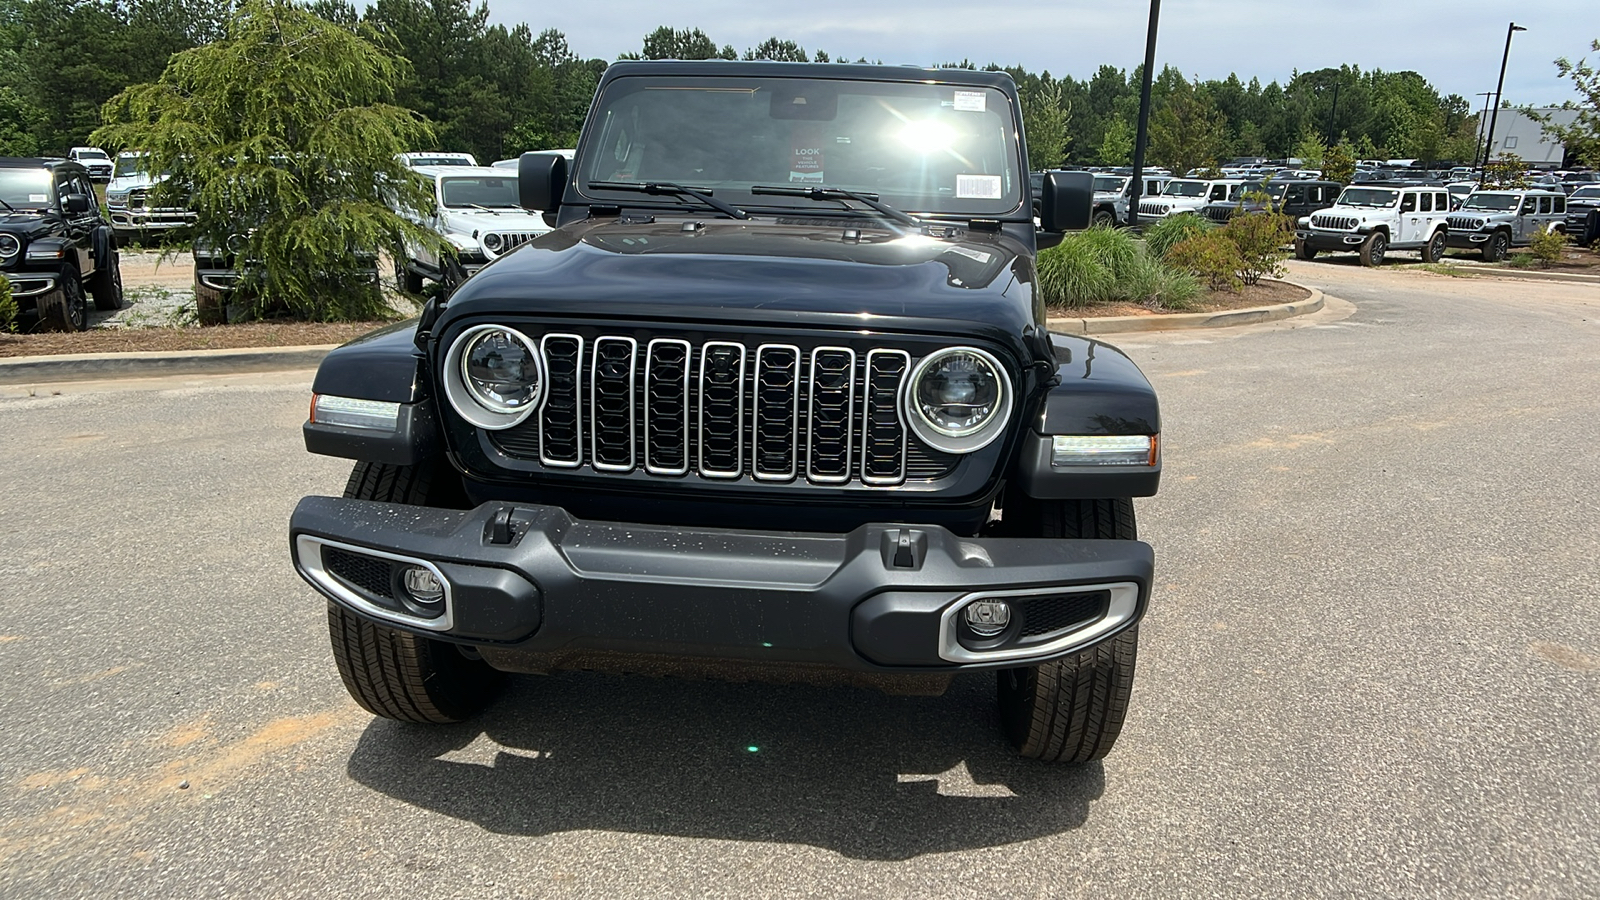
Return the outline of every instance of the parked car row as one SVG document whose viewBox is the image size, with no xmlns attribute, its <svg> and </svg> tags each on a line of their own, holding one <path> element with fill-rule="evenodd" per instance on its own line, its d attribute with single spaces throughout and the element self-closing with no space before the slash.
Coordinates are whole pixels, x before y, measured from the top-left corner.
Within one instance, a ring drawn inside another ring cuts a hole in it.
<svg viewBox="0 0 1600 900">
<path fill-rule="evenodd" d="M 1512 247 L 1527 246 L 1538 233 L 1567 230 L 1568 207 L 1566 194 L 1556 191 L 1526 189 L 1474 191 L 1456 209 L 1449 192 L 1439 186 L 1404 187 L 1379 184 L 1356 184 L 1345 189 L 1332 206 L 1298 219 L 1295 241 L 1295 256 L 1308 261 L 1322 252 L 1357 252 L 1363 265 L 1379 266 L 1391 250 L 1416 250 L 1423 262 L 1438 262 L 1447 248 L 1477 249 L 1485 261 L 1502 261 Z"/>
</svg>

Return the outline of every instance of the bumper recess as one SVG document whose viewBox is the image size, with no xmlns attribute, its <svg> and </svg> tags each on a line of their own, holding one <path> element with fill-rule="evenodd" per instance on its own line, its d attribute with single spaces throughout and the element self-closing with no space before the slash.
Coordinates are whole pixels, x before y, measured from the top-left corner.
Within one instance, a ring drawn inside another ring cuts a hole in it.
<svg viewBox="0 0 1600 900">
<path fill-rule="evenodd" d="M 490 503 L 462 512 L 326 497 L 306 497 L 292 514 L 289 540 L 298 572 L 324 595 L 359 614 L 429 636 L 547 659 L 596 653 L 824 667 L 862 672 L 943 672 L 1025 665 L 1076 653 L 1133 625 L 1145 611 L 1153 569 L 1153 549 L 1138 541 L 966 538 L 934 525 L 868 524 L 844 534 L 680 528 L 578 520 L 559 507 Z M 966 605 L 1010 603 L 1011 623 L 1001 635 L 975 635 L 963 624 Z M 418 604 L 406 592 L 406 572 L 418 568 L 429 570 L 444 586 L 443 602 Z"/>
</svg>

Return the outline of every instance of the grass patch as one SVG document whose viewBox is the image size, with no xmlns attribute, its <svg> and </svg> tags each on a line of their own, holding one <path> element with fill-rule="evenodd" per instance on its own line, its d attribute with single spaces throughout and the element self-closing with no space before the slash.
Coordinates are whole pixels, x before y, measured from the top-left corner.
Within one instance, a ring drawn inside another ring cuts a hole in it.
<svg viewBox="0 0 1600 900">
<path fill-rule="evenodd" d="M 1440 275 L 1457 278 L 1471 278 L 1476 276 L 1461 266 L 1446 262 L 1441 263 L 1421 263 L 1414 269 Z"/>
</svg>

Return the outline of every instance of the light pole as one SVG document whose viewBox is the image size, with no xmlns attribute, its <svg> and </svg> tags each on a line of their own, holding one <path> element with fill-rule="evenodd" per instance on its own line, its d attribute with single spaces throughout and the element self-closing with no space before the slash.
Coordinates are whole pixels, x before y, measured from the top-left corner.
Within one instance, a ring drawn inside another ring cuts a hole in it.
<svg viewBox="0 0 1600 900">
<path fill-rule="evenodd" d="M 1128 223 L 1130 227 L 1137 227 L 1139 223 L 1138 209 L 1144 185 L 1143 170 L 1148 133 L 1154 60 L 1160 4 L 1160 0 L 1151 0 L 1145 58 L 1142 74 L 1140 108 L 1138 118 L 1133 164 L 1132 191 L 1129 202 Z"/>
<path fill-rule="evenodd" d="M 1494 97 L 1494 92 L 1482 92 L 1476 95 L 1484 98 L 1484 108 L 1481 114 L 1472 163 L 1474 169 L 1478 166 L 1483 144 L 1484 133 L 1488 123 L 1490 98 Z"/>
<path fill-rule="evenodd" d="M 1518 31 L 1527 31 L 1513 22 L 1509 24 L 1500 73 L 1494 100 L 1494 105 L 1491 115 L 1489 129 L 1485 144 L 1484 165 L 1487 166 L 1492 154 L 1494 131 L 1501 102 L 1501 93 L 1513 34 Z"/>
</svg>

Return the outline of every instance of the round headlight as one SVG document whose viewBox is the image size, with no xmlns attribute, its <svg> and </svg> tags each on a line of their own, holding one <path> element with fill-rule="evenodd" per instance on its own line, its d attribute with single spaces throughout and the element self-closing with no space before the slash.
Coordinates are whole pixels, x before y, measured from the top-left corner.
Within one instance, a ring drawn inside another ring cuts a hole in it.
<svg viewBox="0 0 1600 900">
<path fill-rule="evenodd" d="M 534 342 L 516 330 L 501 326 L 483 325 L 467 330 L 452 344 L 445 361 L 445 391 L 454 409 L 471 424 L 490 430 L 511 428 L 525 419 L 543 403 L 546 387 L 542 359 Z"/>
<path fill-rule="evenodd" d="M 21 247 L 20 243 L 17 238 L 9 234 L 0 234 L 0 257 L 11 257 L 16 255 L 20 251 Z"/>
<path fill-rule="evenodd" d="M 956 347 L 937 351 L 924 358 L 912 372 L 906 397 L 907 419 L 913 431 L 922 442 L 937 450 L 950 453 L 971 453 L 987 445 L 1002 434 L 1012 406 L 1011 386 L 999 362 L 992 354 L 976 348 Z"/>
<path fill-rule="evenodd" d="M 503 237 L 498 233 L 490 233 L 484 235 L 482 239 L 483 247 L 488 251 L 492 253 L 497 253 L 502 249 L 503 243 Z"/>
</svg>

